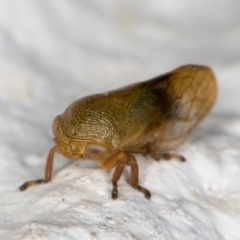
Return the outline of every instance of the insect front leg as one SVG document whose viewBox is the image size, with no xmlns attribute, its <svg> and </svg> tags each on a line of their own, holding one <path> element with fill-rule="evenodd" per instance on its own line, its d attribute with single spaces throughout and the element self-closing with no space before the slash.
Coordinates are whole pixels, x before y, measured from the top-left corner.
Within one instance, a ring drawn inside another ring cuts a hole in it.
<svg viewBox="0 0 240 240">
<path fill-rule="evenodd" d="M 125 161 L 120 161 L 118 162 L 113 175 L 112 178 L 113 189 L 112 190 L 112 199 L 116 199 L 118 196 L 118 186 L 117 182 L 118 182 L 122 174 L 125 167 L 126 163 Z"/>
<path fill-rule="evenodd" d="M 26 190 L 29 186 L 45 183 L 49 182 L 51 180 L 52 176 L 52 170 L 54 155 L 56 151 L 56 146 L 52 147 L 49 153 L 47 160 L 45 171 L 45 179 L 41 179 L 28 181 L 24 183 L 24 184 L 19 187 L 19 190 L 22 191 Z"/>
<path fill-rule="evenodd" d="M 118 152 L 108 159 L 104 161 L 99 161 L 99 165 L 104 169 L 106 170 L 110 170 L 114 167 L 116 166 L 112 179 L 113 188 L 112 191 L 112 198 L 115 199 L 118 197 L 118 187 L 117 183 L 119 180 L 121 176 L 126 165 L 130 166 L 131 167 L 131 171 L 130 182 L 133 188 L 134 188 L 143 193 L 147 199 L 150 199 L 151 195 L 150 191 L 143 187 L 138 184 L 138 176 L 139 172 L 138 169 L 138 165 L 135 157 L 132 155 L 128 153 L 124 152 Z"/>
</svg>

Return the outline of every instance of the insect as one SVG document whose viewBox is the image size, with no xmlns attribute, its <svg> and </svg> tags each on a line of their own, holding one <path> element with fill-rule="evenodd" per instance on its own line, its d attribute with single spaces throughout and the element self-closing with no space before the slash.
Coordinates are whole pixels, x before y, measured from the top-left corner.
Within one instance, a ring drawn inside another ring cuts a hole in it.
<svg viewBox="0 0 240 240">
<path fill-rule="evenodd" d="M 207 114 L 213 106 L 216 100 L 217 94 L 217 86 L 215 77 L 213 72 L 209 67 L 194 65 L 185 65 L 158 77 L 106 93 L 93 95 L 85 97 L 74 102 L 67 108 L 63 114 L 57 116 L 54 121 L 52 126 L 55 145 L 50 150 L 47 160 L 44 179 L 34 180 L 26 182 L 18 188 L 22 191 L 26 189 L 30 186 L 49 182 L 52 177 L 52 170 L 54 154 L 59 153 L 71 159 L 85 158 L 97 161 L 100 167 L 105 170 L 110 170 L 115 168 L 112 178 L 112 199 L 118 198 L 118 182 L 126 165 L 131 167 L 130 176 L 130 183 L 132 187 L 143 193 L 148 200 L 152 196 L 149 190 L 139 185 L 138 176 L 139 173 L 137 161 L 133 154 L 137 153 L 146 156 L 148 155 L 156 160 L 164 159 L 167 160 L 174 158 L 184 161 L 184 157 L 176 154 L 171 154 L 168 152 L 180 145 L 190 134 Z"/>
</svg>

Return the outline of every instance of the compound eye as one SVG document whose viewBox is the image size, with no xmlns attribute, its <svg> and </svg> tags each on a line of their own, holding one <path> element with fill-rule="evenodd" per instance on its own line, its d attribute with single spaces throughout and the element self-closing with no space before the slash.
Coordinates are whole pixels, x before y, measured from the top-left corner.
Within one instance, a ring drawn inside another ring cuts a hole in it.
<svg viewBox="0 0 240 240">
<path fill-rule="evenodd" d="M 99 154 L 106 151 L 106 147 L 98 145 L 92 144 L 89 145 L 89 150 L 94 154 Z"/>
<path fill-rule="evenodd" d="M 86 146 L 85 153 L 85 157 L 94 160 L 103 160 L 107 158 L 111 155 L 111 151 L 105 146 L 98 144 L 94 143 L 90 143 Z"/>
</svg>

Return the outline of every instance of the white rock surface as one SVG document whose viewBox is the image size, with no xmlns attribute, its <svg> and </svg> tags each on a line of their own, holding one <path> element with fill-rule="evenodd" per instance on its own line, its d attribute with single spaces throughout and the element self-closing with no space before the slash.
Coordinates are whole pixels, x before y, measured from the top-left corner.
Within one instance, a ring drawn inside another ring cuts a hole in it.
<svg viewBox="0 0 240 240">
<path fill-rule="evenodd" d="M 18 1 L 4 0 L 0 4 L 0 239 L 6 240 L 21 239 L 144 239 L 177 240 L 240 240 L 240 234 L 240 96 L 239 92 L 240 82 L 240 0 L 191 1 L 163 0 L 139 1 L 85 0 L 81 1 L 67 0 Z M 219 84 L 219 99 L 214 110 L 197 130 L 176 152 L 185 156 L 188 160 L 185 164 L 176 161 L 158 162 L 137 155 L 140 169 L 140 183 L 152 191 L 152 198 L 149 202 L 138 192 L 132 189 L 128 183 L 128 168 L 119 183 L 119 199 L 113 201 L 110 196 L 111 188 L 111 173 L 105 172 L 91 161 L 70 161 L 57 154 L 54 165 L 54 177 L 51 183 L 31 188 L 24 192 L 19 192 L 18 188 L 24 181 L 43 177 L 46 157 L 52 144 L 51 124 L 54 117 L 63 111 L 74 100 L 93 93 L 105 91 L 134 82 L 148 79 L 187 63 L 204 64 L 212 67 L 217 75 Z"/>
</svg>

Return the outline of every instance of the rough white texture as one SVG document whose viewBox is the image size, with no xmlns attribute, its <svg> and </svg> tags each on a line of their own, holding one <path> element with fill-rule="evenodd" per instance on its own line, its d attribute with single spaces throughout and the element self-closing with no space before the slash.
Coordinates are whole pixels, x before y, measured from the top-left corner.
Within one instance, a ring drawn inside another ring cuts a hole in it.
<svg viewBox="0 0 240 240">
<path fill-rule="evenodd" d="M 156 0 L 145 1 L 109 0 L 61 0 L 23 1 L 3 0 L 0 4 L 0 238 L 5 240 L 22 239 L 105 239 L 216 240 L 240 240 L 240 93 L 240 0 L 204 0 L 200 1 Z M 212 67 L 218 77 L 219 87 L 219 98 L 214 110 L 188 140 L 176 152 L 186 157 L 188 161 L 184 164 L 177 161 L 157 162 L 137 155 L 140 171 L 140 183 L 151 191 L 153 197 L 149 201 L 128 185 L 129 169 L 125 171 L 119 183 L 119 199 L 113 201 L 110 196 L 112 186 L 110 180 L 111 174 L 100 169 L 93 161 L 69 161 L 59 155 L 55 156 L 53 181 L 49 184 L 33 187 L 24 192 L 19 192 L 18 187 L 25 181 L 43 177 L 46 157 L 52 144 L 51 124 L 54 117 L 63 111 L 74 100 L 93 93 L 107 91 L 134 82 L 148 79 L 187 63 L 204 64 Z"/>
</svg>

